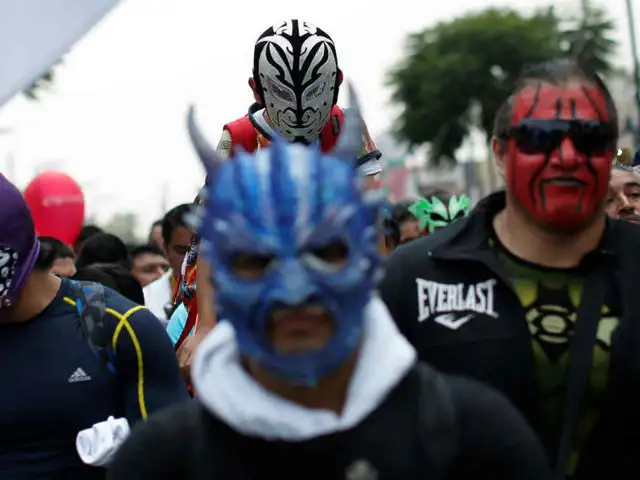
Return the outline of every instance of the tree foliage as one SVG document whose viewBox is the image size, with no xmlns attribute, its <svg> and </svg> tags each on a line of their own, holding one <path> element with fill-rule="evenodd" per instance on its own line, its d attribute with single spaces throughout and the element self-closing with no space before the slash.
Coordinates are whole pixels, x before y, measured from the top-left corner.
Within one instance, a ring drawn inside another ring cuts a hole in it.
<svg viewBox="0 0 640 480">
<path fill-rule="evenodd" d="M 609 58 L 613 44 L 604 41 L 611 28 L 602 12 L 592 9 L 587 23 L 572 24 L 573 36 L 567 31 L 561 30 L 561 23 L 552 8 L 526 16 L 512 10 L 491 8 L 439 24 L 408 37 L 406 57 L 389 73 L 389 83 L 392 88 L 392 101 L 405 107 L 397 122 L 395 132 L 398 137 L 413 146 L 430 143 L 431 161 L 437 164 L 443 159 L 455 161 L 455 153 L 474 125 L 490 133 L 495 111 L 511 92 L 522 69 L 529 64 L 542 62 L 579 52 L 578 59 L 586 61 L 598 71 L 610 69 Z M 590 33 L 577 35 L 588 27 Z"/>
<path fill-rule="evenodd" d="M 567 55 L 576 59 L 586 69 L 607 75 L 614 71 L 612 59 L 618 44 L 611 36 L 616 27 L 615 22 L 609 17 L 604 9 L 593 6 L 591 2 L 583 0 L 580 15 L 565 22 L 566 26 L 561 33 L 561 48 Z"/>
<path fill-rule="evenodd" d="M 55 72 L 56 68 L 62 64 L 62 60 L 59 60 L 54 66 L 43 75 L 34 81 L 30 86 L 23 90 L 24 95 L 31 100 L 39 100 L 41 93 L 45 91 L 51 87 L 54 82 L 55 78 Z"/>
<path fill-rule="evenodd" d="M 40 94 L 51 86 L 54 80 L 54 74 L 52 69 L 44 75 L 38 79 L 27 88 L 23 92 L 26 97 L 31 100 L 38 100 Z"/>
</svg>

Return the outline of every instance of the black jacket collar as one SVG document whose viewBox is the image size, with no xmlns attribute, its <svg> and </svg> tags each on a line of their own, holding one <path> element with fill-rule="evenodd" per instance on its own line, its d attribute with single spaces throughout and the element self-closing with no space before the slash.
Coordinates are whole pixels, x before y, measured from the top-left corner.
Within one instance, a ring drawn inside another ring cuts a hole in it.
<svg viewBox="0 0 640 480">
<path fill-rule="evenodd" d="M 434 257 L 453 259 L 460 258 L 479 259 L 491 250 L 490 243 L 493 233 L 492 221 L 496 214 L 506 207 L 506 195 L 503 190 L 489 195 L 480 201 L 468 217 L 455 223 L 443 231 L 443 237 L 433 249 L 432 253 Z M 628 222 L 608 220 L 603 238 L 598 248 L 588 255 L 604 256 L 609 257 L 620 252 L 620 247 L 630 247 L 626 245 L 621 245 L 620 241 L 626 240 L 624 231 L 632 227 L 636 233 L 640 233 L 640 229 L 635 225 L 628 224 Z M 640 248 L 640 242 L 635 247 Z M 637 239 L 639 235 L 632 235 Z"/>
</svg>

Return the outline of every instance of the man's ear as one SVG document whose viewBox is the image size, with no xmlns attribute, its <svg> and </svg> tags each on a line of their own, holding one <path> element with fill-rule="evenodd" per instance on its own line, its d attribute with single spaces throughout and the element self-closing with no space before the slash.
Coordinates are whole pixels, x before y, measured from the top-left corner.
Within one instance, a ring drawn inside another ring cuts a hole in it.
<svg viewBox="0 0 640 480">
<path fill-rule="evenodd" d="M 504 179 L 506 172 L 506 162 L 508 153 L 507 150 L 507 142 L 495 136 L 493 136 L 491 140 L 491 147 L 494 159 L 496 169 L 500 176 Z"/>
<path fill-rule="evenodd" d="M 342 70 L 338 69 L 337 71 L 337 75 L 335 89 L 333 103 L 334 107 L 337 104 L 339 95 L 340 87 L 343 82 L 344 78 Z"/>
<path fill-rule="evenodd" d="M 255 81 L 253 77 L 249 77 L 248 82 L 248 84 L 251 89 L 253 93 L 255 102 L 261 105 L 262 101 L 258 91 L 256 85 Z"/>
</svg>

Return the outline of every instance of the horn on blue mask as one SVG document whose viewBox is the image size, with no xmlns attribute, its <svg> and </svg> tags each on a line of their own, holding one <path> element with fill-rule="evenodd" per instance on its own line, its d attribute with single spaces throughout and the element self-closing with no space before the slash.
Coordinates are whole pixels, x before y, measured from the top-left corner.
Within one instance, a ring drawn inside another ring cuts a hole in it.
<svg viewBox="0 0 640 480">
<path fill-rule="evenodd" d="M 358 176 L 355 159 L 361 144 L 362 121 L 353 89 L 349 89 L 352 109 L 346 112 L 342 135 L 336 149 L 324 155 L 317 145 L 290 144 L 282 138 L 274 138 L 270 146 L 253 154 L 240 151 L 229 160 L 222 160 L 201 133 L 190 111 L 188 122 L 189 133 L 197 153 L 209 173 L 209 183 L 199 229 L 202 238 L 201 253 L 212 266 L 212 280 L 215 286 L 216 306 L 221 320 L 233 325 L 240 354 L 249 357 L 279 377 L 297 385 L 315 385 L 325 375 L 342 365 L 360 344 L 366 308 L 380 272 L 381 260 L 377 247 L 378 239 L 377 220 L 380 204 L 372 201 L 358 188 Z M 298 353 L 285 353 L 274 344 L 268 333 L 274 326 L 271 316 L 276 309 L 304 306 L 310 304 L 326 308 L 332 319 L 332 333 L 313 350 L 295 349 Z M 246 256 L 265 259 L 265 268 L 256 276 L 248 277 L 239 270 L 237 259 Z M 326 259 L 321 252 L 336 244 L 343 246 L 344 258 L 337 264 Z"/>
<path fill-rule="evenodd" d="M 355 167 L 357 156 L 361 153 L 364 131 L 364 126 L 359 103 L 356 93 L 352 85 L 348 82 L 347 87 L 349 94 L 349 101 L 350 107 L 344 111 L 344 120 L 342 132 L 334 149 L 332 155 L 340 158 L 353 161 Z"/>
<path fill-rule="evenodd" d="M 199 129 L 195 119 L 195 108 L 192 104 L 188 110 L 187 119 L 187 128 L 192 144 L 196 151 L 208 174 L 213 173 L 217 170 L 217 168 L 224 160 L 220 155 L 210 144 Z"/>
</svg>

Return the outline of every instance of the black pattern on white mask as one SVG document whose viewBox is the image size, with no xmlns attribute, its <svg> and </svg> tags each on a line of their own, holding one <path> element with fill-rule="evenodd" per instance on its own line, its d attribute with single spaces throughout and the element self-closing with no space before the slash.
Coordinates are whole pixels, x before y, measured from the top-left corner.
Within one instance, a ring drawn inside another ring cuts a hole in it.
<svg viewBox="0 0 640 480">
<path fill-rule="evenodd" d="M 321 131 L 329 119 L 336 95 L 338 68 L 335 47 L 331 38 L 322 30 L 306 22 L 298 20 L 289 20 L 272 27 L 263 33 L 256 44 L 254 71 L 256 84 L 272 125 L 281 134 L 290 141 L 302 141 L 310 143 L 318 139 Z"/>
<path fill-rule="evenodd" d="M 19 256 L 17 252 L 13 248 L 6 246 L 0 246 L 0 307 L 5 306 L 9 306 L 10 302 L 8 296 L 14 277 Z"/>
</svg>

